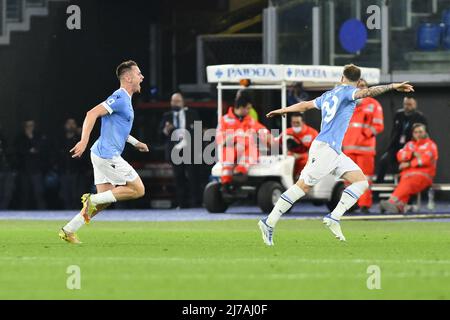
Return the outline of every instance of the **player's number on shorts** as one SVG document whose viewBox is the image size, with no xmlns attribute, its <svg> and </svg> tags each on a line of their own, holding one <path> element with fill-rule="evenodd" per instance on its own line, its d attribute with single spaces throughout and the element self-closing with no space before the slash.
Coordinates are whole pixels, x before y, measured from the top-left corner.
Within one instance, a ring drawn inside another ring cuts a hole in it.
<svg viewBox="0 0 450 320">
<path fill-rule="evenodd" d="M 326 114 L 323 120 L 326 122 L 327 122 L 331 121 L 334 117 L 335 116 L 338 104 L 339 101 L 337 96 L 333 96 L 332 99 L 332 103 L 331 107 L 328 101 L 326 101 L 323 103 L 323 107 L 325 110 Z"/>
</svg>

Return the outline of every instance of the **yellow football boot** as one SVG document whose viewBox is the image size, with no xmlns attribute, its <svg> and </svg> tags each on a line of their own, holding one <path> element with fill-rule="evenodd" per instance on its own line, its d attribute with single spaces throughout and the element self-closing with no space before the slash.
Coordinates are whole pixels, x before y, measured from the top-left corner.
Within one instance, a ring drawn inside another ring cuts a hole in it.
<svg viewBox="0 0 450 320">
<path fill-rule="evenodd" d="M 83 206 L 81 212 L 79 213 L 83 216 L 85 223 L 85 224 L 89 224 L 90 221 L 92 217 L 93 213 L 95 213 L 97 210 L 96 206 L 92 205 L 90 198 L 91 194 L 89 193 L 82 195 L 81 200 Z"/>
<path fill-rule="evenodd" d="M 82 242 L 80 241 L 75 233 L 68 232 L 63 229 L 61 229 L 59 233 L 59 237 L 63 240 L 69 243 L 76 244 L 81 244 Z"/>
</svg>

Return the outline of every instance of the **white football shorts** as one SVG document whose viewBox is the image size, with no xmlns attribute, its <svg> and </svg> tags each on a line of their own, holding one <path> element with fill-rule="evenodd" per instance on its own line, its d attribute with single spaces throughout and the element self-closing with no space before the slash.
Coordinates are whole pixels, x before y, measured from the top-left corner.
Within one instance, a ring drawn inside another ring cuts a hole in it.
<svg viewBox="0 0 450 320">
<path fill-rule="evenodd" d="M 310 186 L 314 186 L 324 177 L 329 174 L 333 175 L 336 179 L 340 179 L 343 174 L 350 171 L 361 171 L 358 165 L 351 159 L 343 153 L 339 154 L 327 144 L 327 143 L 315 140 L 311 145 L 308 156 L 308 160 L 307 163 L 302 171 L 299 179 L 303 179 L 305 183 Z"/>
<path fill-rule="evenodd" d="M 95 185 L 107 183 L 111 183 L 113 185 L 124 185 L 128 182 L 134 181 L 139 177 L 137 173 L 133 167 L 120 156 L 114 157 L 111 159 L 107 159 L 101 158 L 92 152 L 91 153 L 91 160 L 93 167 L 94 177 L 94 181 Z"/>
</svg>

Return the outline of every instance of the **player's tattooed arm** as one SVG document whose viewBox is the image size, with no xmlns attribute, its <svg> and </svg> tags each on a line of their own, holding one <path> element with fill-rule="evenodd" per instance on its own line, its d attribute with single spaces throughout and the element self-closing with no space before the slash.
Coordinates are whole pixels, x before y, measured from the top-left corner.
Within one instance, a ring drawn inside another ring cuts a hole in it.
<svg viewBox="0 0 450 320">
<path fill-rule="evenodd" d="M 412 85 L 407 82 L 402 82 L 404 83 L 393 83 L 386 85 L 380 85 L 358 90 L 355 94 L 355 100 L 360 99 L 367 97 L 374 97 L 382 94 L 389 91 L 394 90 L 401 92 L 414 92 L 414 89 Z"/>
<path fill-rule="evenodd" d="M 355 95 L 355 99 L 359 99 L 369 97 L 374 97 L 382 94 L 389 91 L 393 90 L 393 84 L 388 84 L 390 85 L 383 85 L 370 87 L 365 89 L 361 89 L 356 92 Z"/>
<path fill-rule="evenodd" d="M 303 101 L 285 108 L 278 109 L 270 112 L 265 116 L 269 118 L 279 115 L 283 115 L 287 113 L 300 112 L 304 112 L 311 109 L 315 108 L 313 100 L 309 101 Z"/>
</svg>

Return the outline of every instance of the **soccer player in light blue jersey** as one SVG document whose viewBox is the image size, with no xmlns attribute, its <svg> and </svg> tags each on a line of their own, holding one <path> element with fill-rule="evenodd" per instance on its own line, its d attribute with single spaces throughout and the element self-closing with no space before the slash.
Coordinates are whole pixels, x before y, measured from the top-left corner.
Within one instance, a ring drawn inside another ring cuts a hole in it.
<svg viewBox="0 0 450 320">
<path fill-rule="evenodd" d="M 361 70 L 354 65 L 346 65 L 344 69 L 340 85 L 313 100 L 298 103 L 283 109 L 275 110 L 267 114 L 268 118 L 293 112 L 303 112 L 315 108 L 320 110 L 322 115 L 321 130 L 311 146 L 307 163 L 303 170 L 297 183 L 284 192 L 267 218 L 260 220 L 258 224 L 262 233 L 264 243 L 270 246 L 274 244 L 273 240 L 274 228 L 281 216 L 285 213 L 316 184 L 326 175 L 331 174 L 337 179 L 343 179 L 351 184 L 344 191 L 338 204 L 332 212 L 324 217 L 323 222 L 331 231 L 338 240 L 345 241 L 339 222 L 344 213 L 352 207 L 369 186 L 367 179 L 359 167 L 348 157 L 341 150 L 342 141 L 356 105 L 356 100 L 368 97 L 374 97 L 391 90 L 402 92 L 413 92 L 415 88 L 407 82 L 376 86 L 364 89 L 358 89 L 357 86 L 361 76 Z"/>
<path fill-rule="evenodd" d="M 70 243 L 80 243 L 76 233 L 83 224 L 87 224 L 97 213 L 115 202 L 136 199 L 144 196 L 145 190 L 144 185 L 137 173 L 121 156 L 127 141 L 141 152 L 149 152 L 148 146 L 130 135 L 133 123 L 134 113 L 132 102 L 132 95 L 141 91 L 141 83 L 144 78 L 137 64 L 133 61 L 125 61 L 117 67 L 116 74 L 120 82 L 120 88 L 113 93 L 108 99 L 87 112 L 83 125 L 81 140 L 70 150 L 74 159 L 82 156 L 88 144 L 90 135 L 97 119 L 101 117 L 101 131 L 100 136 L 91 148 L 91 158 L 94 174 L 94 180 L 97 190 L 97 194 L 85 194 L 81 197 L 83 208 L 72 220 L 61 229 L 59 234 L 60 238 Z"/>
</svg>

